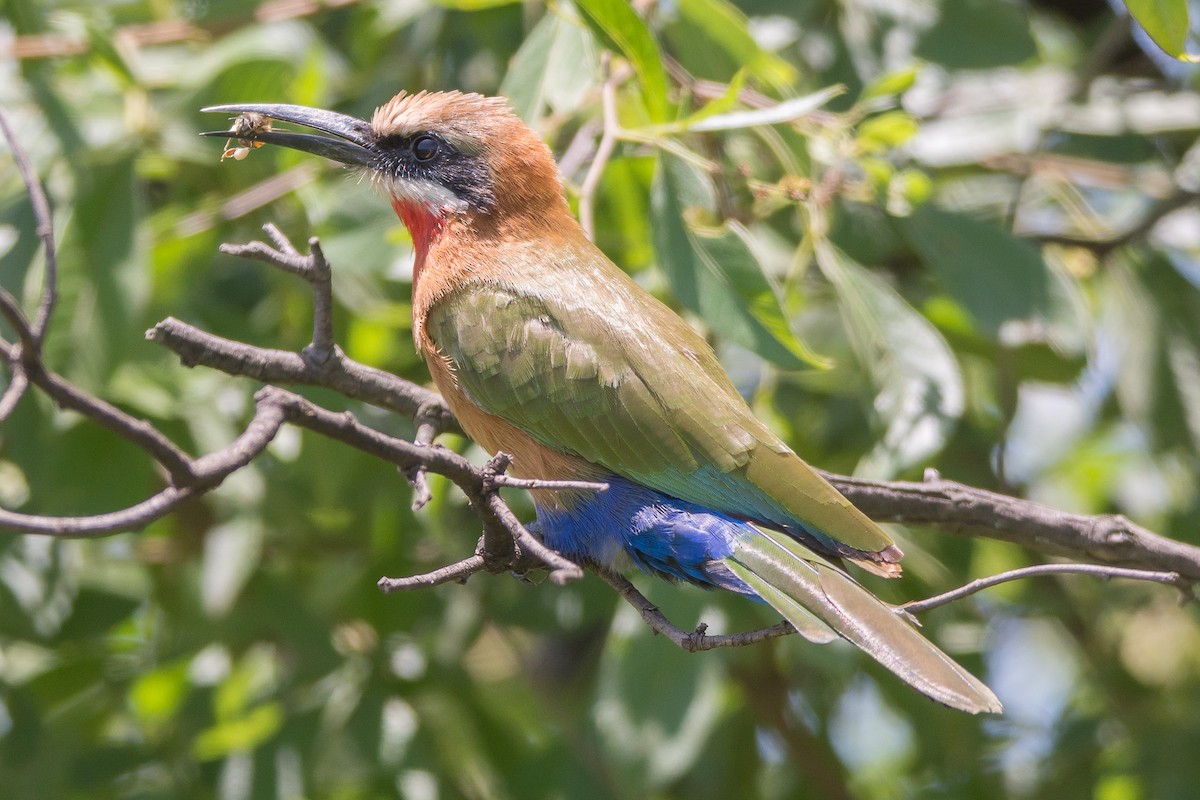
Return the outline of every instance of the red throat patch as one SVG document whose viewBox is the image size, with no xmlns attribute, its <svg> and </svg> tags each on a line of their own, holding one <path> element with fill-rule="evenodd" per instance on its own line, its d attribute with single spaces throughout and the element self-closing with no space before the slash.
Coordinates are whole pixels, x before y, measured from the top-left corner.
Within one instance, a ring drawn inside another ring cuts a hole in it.
<svg viewBox="0 0 1200 800">
<path fill-rule="evenodd" d="M 414 266 L 413 282 L 415 286 L 423 267 L 428 249 L 443 231 L 447 220 L 446 216 L 437 209 L 425 203 L 415 203 L 394 199 L 390 202 L 395 212 L 408 230 L 412 239 L 416 256 Z"/>
</svg>

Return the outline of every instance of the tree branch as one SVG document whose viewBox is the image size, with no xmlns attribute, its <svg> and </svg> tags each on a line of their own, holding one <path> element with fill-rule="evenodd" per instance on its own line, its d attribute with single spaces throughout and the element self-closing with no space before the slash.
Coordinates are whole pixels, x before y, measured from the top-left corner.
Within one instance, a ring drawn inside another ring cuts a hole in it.
<svg viewBox="0 0 1200 800">
<path fill-rule="evenodd" d="M 1163 218 L 1176 211 L 1200 200 L 1200 192 L 1177 189 L 1175 193 L 1153 205 L 1137 223 L 1123 231 L 1114 234 L 1106 238 L 1097 239 L 1073 234 L 1048 234 L 1034 235 L 1034 239 L 1043 244 L 1058 244 L 1085 248 L 1094 251 L 1097 257 L 1102 258 L 1123 247 L 1135 243 L 1148 235 Z"/>
<path fill-rule="evenodd" d="M 331 357 L 322 364 L 303 353 L 255 347 L 208 333 L 179 320 L 168 317 L 146 332 L 146 338 L 176 353 L 185 366 L 205 366 L 231 375 L 247 377 L 270 384 L 321 386 L 355 399 L 411 417 L 420 415 L 443 432 L 462 432 L 460 427 L 440 395 L 389 373 L 360 364 L 348 358 L 336 346 Z"/>
<path fill-rule="evenodd" d="M 690 632 L 676 626 L 625 577 L 600 569 L 593 570 L 638 611 L 644 621 L 658 634 L 662 635 L 684 650 L 694 652 L 726 647 L 744 646 L 796 633 L 790 622 L 783 621 L 773 626 L 743 633 L 711 636 L 706 634 L 707 625 L 702 623 L 694 630 Z"/>
<path fill-rule="evenodd" d="M 1086 574 L 1106 579 L 1121 578 L 1162 583 L 1175 586 L 1180 589 L 1185 600 L 1193 599 L 1192 592 L 1194 583 L 1173 572 L 1159 572 L 1089 564 L 1041 564 L 1016 569 L 972 581 L 955 589 L 924 600 L 913 601 L 899 605 L 898 609 L 914 614 L 921 613 L 950 603 L 1004 583 L 1043 575 Z"/>
<path fill-rule="evenodd" d="M 1192 581 L 1200 581 L 1200 547 L 1157 535 L 1135 524 L 1122 515 L 1088 515 L 1072 513 L 939 478 L 935 473 L 926 482 L 891 482 L 871 481 L 825 473 L 826 477 L 856 506 L 876 520 L 929 525 L 945 533 L 1009 541 L 1042 553 L 1143 569 L 1175 572 Z"/>
</svg>

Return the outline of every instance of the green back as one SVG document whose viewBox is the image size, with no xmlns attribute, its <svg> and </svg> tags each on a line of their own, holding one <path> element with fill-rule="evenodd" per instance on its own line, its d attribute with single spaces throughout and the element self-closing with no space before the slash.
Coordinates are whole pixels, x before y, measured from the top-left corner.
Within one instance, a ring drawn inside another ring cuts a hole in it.
<svg viewBox="0 0 1200 800">
<path fill-rule="evenodd" d="M 439 300 L 428 315 L 426 330 L 450 361 L 462 390 L 483 410 L 509 421 L 548 447 L 576 454 L 609 470 L 674 497 L 774 526 L 799 525 L 856 549 L 874 553 L 891 545 L 891 539 L 786 447 L 751 411 L 730 381 L 707 343 L 672 311 L 651 297 L 589 244 L 587 248 L 507 258 L 512 267 L 504 281 L 474 279 Z"/>
</svg>

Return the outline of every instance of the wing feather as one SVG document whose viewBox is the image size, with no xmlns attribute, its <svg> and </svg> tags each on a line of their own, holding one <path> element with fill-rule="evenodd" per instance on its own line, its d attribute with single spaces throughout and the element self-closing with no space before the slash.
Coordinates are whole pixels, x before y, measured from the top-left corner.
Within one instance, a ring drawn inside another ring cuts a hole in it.
<svg viewBox="0 0 1200 800">
<path fill-rule="evenodd" d="M 892 544 L 890 538 L 850 504 L 755 417 L 724 372 L 708 344 L 681 319 L 614 268 L 572 275 L 569 287 L 547 280 L 515 280 L 507 285 L 471 283 L 442 297 L 429 312 L 425 330 L 449 361 L 460 387 L 477 406 L 512 423 L 546 446 L 574 454 L 659 491 L 739 517 L 817 537 L 832 554 L 877 553 Z"/>
</svg>

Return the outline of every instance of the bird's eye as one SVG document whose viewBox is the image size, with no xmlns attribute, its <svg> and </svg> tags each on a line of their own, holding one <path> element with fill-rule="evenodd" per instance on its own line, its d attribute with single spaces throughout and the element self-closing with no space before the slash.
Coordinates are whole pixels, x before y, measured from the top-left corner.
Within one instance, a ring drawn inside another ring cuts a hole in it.
<svg viewBox="0 0 1200 800">
<path fill-rule="evenodd" d="M 411 147 L 414 156 L 418 162 L 427 162 L 431 160 L 438 154 L 440 146 L 438 139 L 429 135 L 423 135 L 413 141 Z"/>
</svg>

